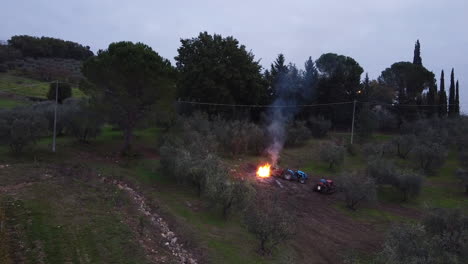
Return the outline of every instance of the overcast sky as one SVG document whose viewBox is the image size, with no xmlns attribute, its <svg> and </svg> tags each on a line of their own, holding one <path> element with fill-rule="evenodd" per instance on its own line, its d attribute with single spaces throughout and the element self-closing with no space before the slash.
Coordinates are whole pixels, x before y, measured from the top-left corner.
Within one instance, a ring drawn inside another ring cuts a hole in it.
<svg viewBox="0 0 468 264">
<path fill-rule="evenodd" d="M 161 55 L 173 61 L 180 43 L 180 38 L 196 37 L 200 31 L 234 36 L 260 59 L 263 66 L 267 68 L 279 53 L 283 53 L 287 59 L 301 68 L 309 55 L 315 60 L 323 53 L 332 52 L 353 57 L 372 78 L 377 78 L 385 68 L 398 61 L 412 61 L 414 44 L 417 38 L 421 43 L 423 64 L 439 78 L 441 69 L 446 71 L 446 88 L 448 89 L 450 69 L 454 66 L 456 78 L 460 80 L 461 109 L 468 113 L 468 0 L 291 0 L 287 1 L 261 0 L 240 0 L 236 1 L 200 0 L 159 1 L 155 0 L 81 0 L 77 1 L 57 0 L 8 0 L 2 3 L 1 16 L 0 39 L 7 40 L 13 35 L 23 34 L 55 37 L 91 46 L 92 50 L 105 49 L 109 43 L 122 40 L 139 41 L 149 45 Z"/>
</svg>

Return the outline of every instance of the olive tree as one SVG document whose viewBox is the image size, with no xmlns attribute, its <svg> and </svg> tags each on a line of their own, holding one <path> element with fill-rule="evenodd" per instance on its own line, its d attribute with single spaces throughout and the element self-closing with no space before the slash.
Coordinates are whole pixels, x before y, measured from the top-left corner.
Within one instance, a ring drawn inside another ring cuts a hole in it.
<svg viewBox="0 0 468 264">
<path fill-rule="evenodd" d="M 345 199 L 346 204 L 348 208 L 352 210 L 356 210 L 357 205 L 363 202 L 372 202 L 376 200 L 376 189 L 375 180 L 364 173 L 354 172 L 346 172 L 341 175 L 339 179 L 340 187 L 343 192 Z"/>
<path fill-rule="evenodd" d="M 413 149 L 413 158 L 418 164 L 421 170 L 427 173 L 432 173 L 436 169 L 440 168 L 443 164 L 447 156 L 447 150 L 442 144 L 433 142 L 429 142 L 425 143 L 421 143 Z"/>
<path fill-rule="evenodd" d="M 330 120 L 326 120 L 323 116 L 316 117 L 312 116 L 307 121 L 307 125 L 311 131 L 312 135 L 317 138 L 322 138 L 326 136 L 331 128 L 332 125 Z"/>
<path fill-rule="evenodd" d="M 81 142 L 88 143 L 90 138 L 95 138 L 100 132 L 103 123 L 103 119 L 100 114 L 93 110 L 89 104 L 89 100 L 85 99 L 81 100 L 72 98 L 68 98 L 63 102 L 63 106 L 65 114 L 64 122 L 64 126 L 67 133 L 73 136 Z"/>
<path fill-rule="evenodd" d="M 395 174 L 394 179 L 393 185 L 401 192 L 403 201 L 407 201 L 409 197 L 413 197 L 419 195 L 421 190 L 424 178 L 420 175 L 416 173 L 409 171 L 400 171 Z"/>
<path fill-rule="evenodd" d="M 410 153 L 415 147 L 417 144 L 417 138 L 413 135 L 401 135 L 394 137 L 391 142 L 395 148 L 397 156 L 402 159 L 406 159 Z"/>
<path fill-rule="evenodd" d="M 368 176 L 374 179 L 377 184 L 395 184 L 395 178 L 397 173 L 397 169 L 393 161 L 381 158 L 374 158 L 369 160 L 367 166 L 367 172 Z"/>
<path fill-rule="evenodd" d="M 109 44 L 108 49 L 99 51 L 97 56 L 91 57 L 83 63 L 82 73 L 88 79 L 81 87 L 84 92 L 92 97 L 102 112 L 107 114 L 111 122 L 117 125 L 123 130 L 125 142 L 122 148 L 122 154 L 128 154 L 131 148 L 133 133 L 138 121 L 142 119 L 156 102 L 163 94 L 175 89 L 174 84 L 174 70 L 169 61 L 160 56 L 148 46 L 142 43 L 122 42 L 118 42 Z"/>
<path fill-rule="evenodd" d="M 329 168 L 332 169 L 336 166 L 338 166 L 343 163 L 344 159 L 345 151 L 346 151 L 344 147 L 336 144 L 337 143 L 331 142 L 327 142 L 323 144 L 322 143 L 321 148 L 319 154 L 322 161 L 328 164 Z"/>
<path fill-rule="evenodd" d="M 12 110 L 2 111 L 0 113 L 0 136 L 1 134 L 0 142 L 8 145 L 13 152 L 18 153 L 22 152 L 24 148 L 30 145 L 35 144 L 40 137 L 46 135 L 47 131 L 47 122 L 43 116 L 37 114 L 29 108 L 17 108 Z"/>
<path fill-rule="evenodd" d="M 244 221 L 247 227 L 248 231 L 252 233 L 260 242 L 259 250 L 262 255 L 268 254 L 281 242 L 283 242 L 292 238 L 295 232 L 295 228 L 294 219 L 276 203 L 276 198 L 269 196 L 267 197 L 258 197 L 247 209 L 244 216 Z"/>
</svg>

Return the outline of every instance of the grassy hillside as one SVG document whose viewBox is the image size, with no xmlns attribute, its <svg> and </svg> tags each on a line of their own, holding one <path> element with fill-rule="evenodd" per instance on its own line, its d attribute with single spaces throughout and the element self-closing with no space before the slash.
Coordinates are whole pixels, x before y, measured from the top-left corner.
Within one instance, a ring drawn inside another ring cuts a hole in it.
<svg viewBox="0 0 468 264">
<path fill-rule="evenodd" d="M 116 154 L 122 143 L 122 133 L 106 126 L 102 134 L 89 145 L 78 144 L 73 138 L 59 137 L 56 156 L 50 152 L 51 138 L 42 139 L 33 151 L 21 156 L 13 156 L 4 145 L 0 147 L 0 161 L 10 165 L 8 173 L 0 173 L 0 188 L 8 186 L 8 191 L 1 192 L 0 220 L 7 218 L 6 231 L 0 234 L 9 243 L 0 245 L 0 259 L 6 263 L 15 263 L 20 257 L 30 264 L 33 259 L 41 258 L 47 263 L 146 263 L 145 253 L 139 241 L 138 222 L 140 218 L 126 195 L 112 187 L 102 184 L 98 176 L 122 180 L 129 183 L 143 193 L 189 248 L 194 250 L 203 263 L 305 263 L 324 253 L 316 250 L 320 243 L 338 253 L 333 253 L 338 259 L 342 247 L 353 248 L 365 256 L 374 252 L 382 240 L 385 230 L 395 222 L 415 222 L 429 206 L 449 208 L 468 208 L 468 201 L 459 187 L 453 173 L 458 164 L 455 152 L 451 152 L 444 166 L 433 176 L 426 178 L 421 197 L 403 204 L 393 188 L 379 188 L 379 203 L 375 205 L 366 205 L 355 211 L 347 210 L 338 195 L 324 196 L 313 193 L 310 189 L 314 181 L 322 177 L 336 178 L 342 170 L 365 168 L 365 159 L 359 152 L 354 156 L 346 154 L 344 165 L 332 171 L 318 158 L 319 145 L 327 139 L 312 139 L 305 146 L 285 149 L 281 158 L 281 166 L 302 169 L 311 175 L 311 182 L 305 185 L 292 182 L 282 182 L 287 187 L 301 192 L 279 189 L 274 183 L 269 188 L 274 191 L 282 192 L 291 199 L 291 214 L 296 215 L 303 225 L 299 226 L 300 231 L 293 240 L 280 245 L 273 255 L 262 257 L 256 253 L 257 240 L 248 232 L 237 214 L 227 220 L 223 219 L 218 209 L 214 207 L 203 197 L 198 197 L 194 189 L 177 183 L 169 176 L 160 171 L 156 142 L 162 131 L 156 128 L 137 131 L 135 145 L 139 155 L 130 159 L 123 159 Z M 225 158 L 225 162 L 238 171 L 242 164 L 258 164 L 263 158 L 251 156 L 243 156 L 234 158 Z M 377 135 L 374 140 L 383 141 L 391 139 L 391 135 Z M 20 242 L 31 250 L 14 252 Z M 328 244 L 331 239 L 336 239 L 340 245 Z M 166 253 L 163 246 L 158 254 L 164 257 Z M 310 211 L 302 211 L 304 206 L 310 206 Z M 343 135 L 330 135 L 336 139 Z M 321 230 L 328 230 L 325 237 Z M 355 236 L 356 232 L 363 235 Z"/>
<path fill-rule="evenodd" d="M 4 92 L 12 94 L 23 96 L 28 96 L 40 98 L 46 98 L 47 93 L 49 89 L 49 83 L 35 80 L 28 78 L 13 75 L 9 73 L 0 73 L 0 92 Z M 72 91 L 74 97 L 81 97 L 85 95 L 81 92 L 78 88 L 74 87 Z"/>
</svg>

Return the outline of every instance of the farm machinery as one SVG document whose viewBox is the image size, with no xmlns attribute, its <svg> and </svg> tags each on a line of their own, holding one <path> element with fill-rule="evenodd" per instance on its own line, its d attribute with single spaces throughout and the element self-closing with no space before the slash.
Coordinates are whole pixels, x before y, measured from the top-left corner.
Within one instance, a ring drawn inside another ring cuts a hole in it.
<svg viewBox="0 0 468 264">
<path fill-rule="evenodd" d="M 330 194 L 336 192 L 336 187 L 333 180 L 325 179 L 320 179 L 319 182 L 315 185 L 313 190 L 320 193 L 326 194 Z"/>
<path fill-rule="evenodd" d="M 295 180 L 293 181 L 298 181 L 303 184 L 307 181 L 308 177 L 308 176 L 305 172 L 298 170 L 287 169 L 273 168 L 273 175 L 284 179 L 290 181 Z"/>
</svg>

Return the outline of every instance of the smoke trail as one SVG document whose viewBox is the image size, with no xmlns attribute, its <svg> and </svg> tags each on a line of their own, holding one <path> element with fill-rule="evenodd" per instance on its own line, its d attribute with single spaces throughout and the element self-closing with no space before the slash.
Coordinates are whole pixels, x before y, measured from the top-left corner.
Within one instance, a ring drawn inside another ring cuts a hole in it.
<svg viewBox="0 0 468 264">
<path fill-rule="evenodd" d="M 293 106 L 298 104 L 298 97 L 301 93 L 299 77 L 297 70 L 291 66 L 290 66 L 287 73 L 280 74 L 277 79 L 275 95 L 276 97 L 272 104 L 268 112 L 268 122 L 267 131 L 270 138 L 270 145 L 267 149 L 267 153 L 269 154 L 272 164 L 276 165 L 280 156 L 280 153 L 284 146 L 287 136 L 286 128 L 288 124 L 292 120 L 299 110 L 299 107 L 280 107 L 286 105 Z"/>
</svg>

